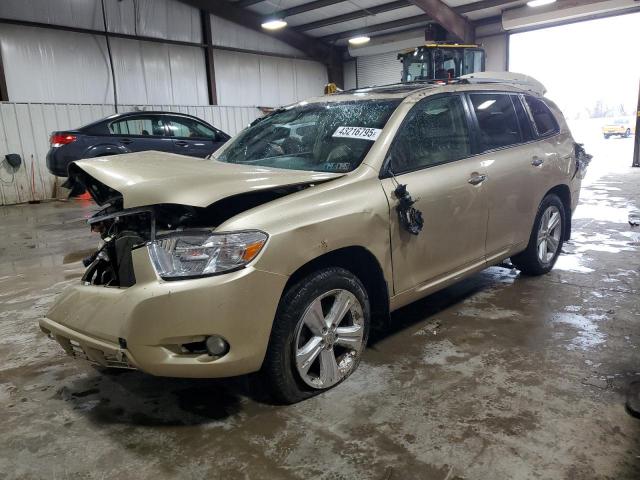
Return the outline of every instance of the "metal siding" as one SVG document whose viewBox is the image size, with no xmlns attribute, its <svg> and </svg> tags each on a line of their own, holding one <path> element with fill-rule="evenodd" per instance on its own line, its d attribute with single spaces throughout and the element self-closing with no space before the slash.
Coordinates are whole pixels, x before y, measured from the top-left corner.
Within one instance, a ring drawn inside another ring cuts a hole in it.
<svg viewBox="0 0 640 480">
<path fill-rule="evenodd" d="M 400 62 L 397 58 L 397 52 L 390 52 L 381 54 L 357 57 L 357 79 L 358 87 L 362 87 L 398 83 L 401 81 L 401 77 L 402 71 Z"/>
<path fill-rule="evenodd" d="M 46 170 L 46 154 L 49 148 L 49 137 L 52 131 L 76 128 L 115 113 L 114 105 L 105 104 L 73 104 L 21 103 L 1 102 L 0 107 L 0 159 L 9 153 L 17 153 L 22 157 L 23 163 L 13 175 L 4 163 L 0 167 L 0 206 L 36 200 L 51 199 L 55 193 L 56 179 Z M 199 117 L 231 135 L 235 135 L 262 114 L 257 108 L 251 107 L 208 106 L 198 105 L 129 105 L 119 105 L 119 112 L 142 110 L 159 110 L 181 112 Z"/>
</svg>

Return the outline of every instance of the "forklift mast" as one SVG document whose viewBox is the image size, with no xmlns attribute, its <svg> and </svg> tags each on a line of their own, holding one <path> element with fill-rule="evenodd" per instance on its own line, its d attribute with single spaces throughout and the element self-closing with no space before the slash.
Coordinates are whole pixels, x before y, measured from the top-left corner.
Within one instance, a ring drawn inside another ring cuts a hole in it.
<svg viewBox="0 0 640 480">
<path fill-rule="evenodd" d="M 399 54 L 398 58 L 402 63 L 402 82 L 433 80 L 451 80 L 472 73 L 483 72 L 485 68 L 485 51 L 478 45 L 466 45 L 442 42 L 431 42 Z"/>
</svg>

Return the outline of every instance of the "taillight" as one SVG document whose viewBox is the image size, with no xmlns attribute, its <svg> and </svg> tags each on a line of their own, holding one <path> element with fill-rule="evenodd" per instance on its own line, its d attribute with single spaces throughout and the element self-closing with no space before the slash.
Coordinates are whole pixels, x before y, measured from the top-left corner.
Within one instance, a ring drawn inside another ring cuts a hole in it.
<svg viewBox="0 0 640 480">
<path fill-rule="evenodd" d="M 58 147 L 74 142 L 77 138 L 77 136 L 72 134 L 63 133 L 61 134 L 53 134 L 50 138 L 50 147 Z"/>
</svg>

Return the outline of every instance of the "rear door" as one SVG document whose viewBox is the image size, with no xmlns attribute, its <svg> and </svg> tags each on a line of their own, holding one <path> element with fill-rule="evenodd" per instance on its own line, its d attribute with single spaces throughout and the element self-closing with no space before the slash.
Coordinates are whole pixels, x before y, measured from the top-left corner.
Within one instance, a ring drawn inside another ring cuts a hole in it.
<svg viewBox="0 0 640 480">
<path fill-rule="evenodd" d="M 216 150 L 228 139 L 227 135 L 202 122 L 187 117 L 173 116 L 170 115 L 166 117 L 167 127 L 169 134 L 173 139 L 174 152 L 181 154 L 186 155 L 204 158 Z"/>
<path fill-rule="evenodd" d="M 109 124 L 109 131 L 113 142 L 132 152 L 152 150 L 168 152 L 173 152 L 173 140 L 167 136 L 166 127 L 161 115 L 153 114 L 136 114 L 114 121 Z"/>
<path fill-rule="evenodd" d="M 469 134 L 468 114 L 462 96 L 456 94 L 429 97 L 421 101 L 409 112 L 388 152 L 382 183 L 392 210 L 390 229 L 394 283 L 396 294 L 417 287 L 427 289 L 454 274 L 484 265 L 485 241 L 488 211 L 484 181 L 486 177 L 482 159 L 473 156 Z M 423 230 L 415 236 L 402 225 L 397 212 L 398 200 L 397 186 L 404 185 L 415 202 L 413 206 L 421 212 L 424 220 Z"/>
<path fill-rule="evenodd" d="M 487 259 L 489 263 L 504 257 L 527 242 L 530 234 L 534 218 L 546 184 L 542 167 L 546 159 L 546 152 L 535 140 L 535 136 L 519 95 L 502 92 L 477 92 L 467 94 L 477 134 L 476 143 L 476 153 L 487 169 L 488 179 L 486 183 L 488 202 L 488 215 L 486 245 Z"/>
</svg>

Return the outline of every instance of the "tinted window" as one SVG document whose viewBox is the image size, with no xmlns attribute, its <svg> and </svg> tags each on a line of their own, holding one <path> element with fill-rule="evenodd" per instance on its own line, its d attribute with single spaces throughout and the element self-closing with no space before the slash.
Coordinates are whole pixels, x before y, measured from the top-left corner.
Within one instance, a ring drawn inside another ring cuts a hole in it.
<svg viewBox="0 0 640 480">
<path fill-rule="evenodd" d="M 544 102 L 536 98 L 527 96 L 526 101 L 528 105 L 536 127 L 537 131 L 540 136 L 548 135 L 559 131 L 558 125 L 553 115 Z"/>
<path fill-rule="evenodd" d="M 517 116 L 519 123 L 523 139 L 523 141 L 529 141 L 534 138 L 534 134 L 530 118 L 525 109 L 523 105 L 521 96 L 512 96 L 513 103 L 515 107 Z"/>
<path fill-rule="evenodd" d="M 484 151 L 504 147 L 522 142 L 515 110 L 510 96 L 506 94 L 492 94 L 471 94 L 470 97 L 478 122 L 479 132 L 479 142 L 480 150 Z"/>
<path fill-rule="evenodd" d="M 165 134 L 164 124 L 161 117 L 157 116 L 138 116 L 134 117 L 128 117 L 122 120 L 113 121 L 109 126 L 110 132 L 115 135 L 129 135 L 160 136 L 164 136 Z"/>
<path fill-rule="evenodd" d="M 338 101 L 311 103 L 302 102 L 295 107 L 276 110 L 274 113 L 256 121 L 232 140 L 228 147 L 214 153 L 214 158 L 223 162 L 256 165 L 288 169 L 331 172 L 348 172 L 358 167 L 384 127 L 400 100 L 372 100 L 370 101 Z M 302 133 L 297 132 L 302 127 Z"/>
<path fill-rule="evenodd" d="M 168 123 L 169 135 L 177 137 L 194 138 L 212 138 L 216 137 L 215 131 L 201 123 L 191 119 L 176 117 L 168 117 Z"/>
<path fill-rule="evenodd" d="M 395 174 L 440 164 L 464 158 L 470 154 L 470 145 L 466 118 L 461 98 L 457 96 L 448 96 L 423 101 L 411 110 L 396 137 L 390 151 L 390 170 Z"/>
</svg>

